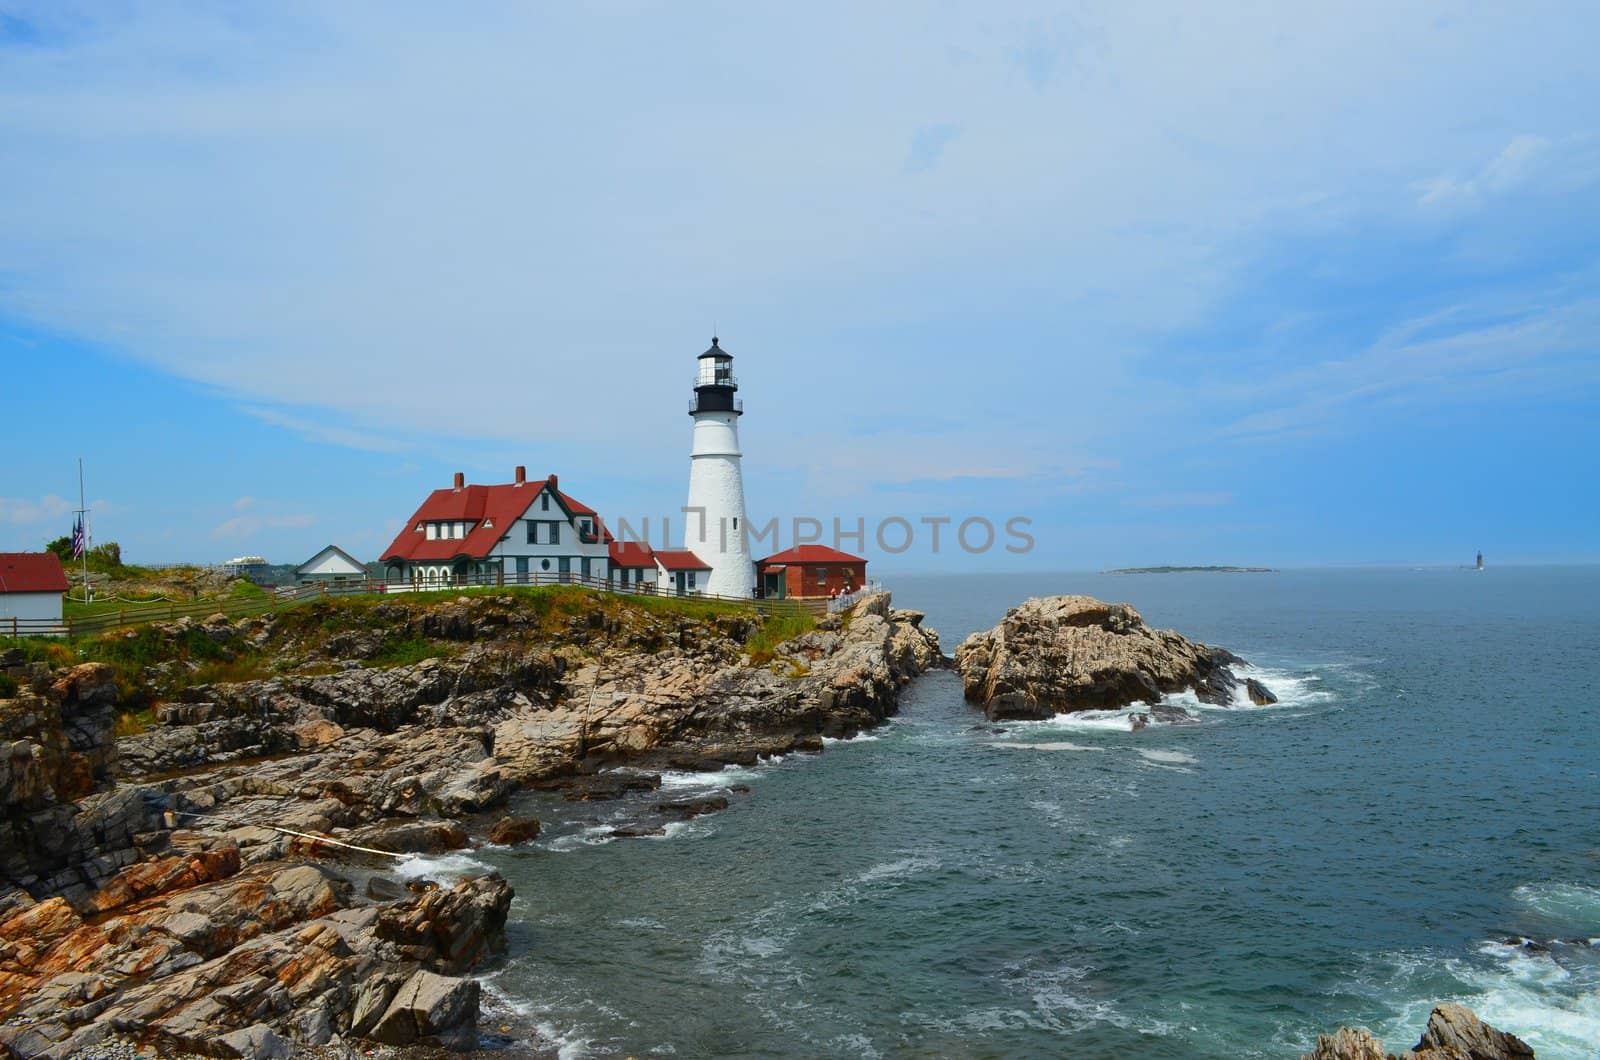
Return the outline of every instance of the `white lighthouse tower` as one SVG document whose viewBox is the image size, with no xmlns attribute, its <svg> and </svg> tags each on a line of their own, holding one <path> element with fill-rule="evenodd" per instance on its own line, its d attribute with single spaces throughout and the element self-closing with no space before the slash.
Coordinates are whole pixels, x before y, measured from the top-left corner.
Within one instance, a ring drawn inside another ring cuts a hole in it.
<svg viewBox="0 0 1600 1060">
<path fill-rule="evenodd" d="M 755 570 L 749 547 L 737 422 L 743 411 L 732 369 L 732 357 L 720 348 L 718 338 L 714 336 L 710 348 L 699 356 L 694 391 L 689 410 L 694 422 L 684 545 L 712 567 L 705 592 L 716 595 L 751 597 L 755 588 Z"/>
</svg>

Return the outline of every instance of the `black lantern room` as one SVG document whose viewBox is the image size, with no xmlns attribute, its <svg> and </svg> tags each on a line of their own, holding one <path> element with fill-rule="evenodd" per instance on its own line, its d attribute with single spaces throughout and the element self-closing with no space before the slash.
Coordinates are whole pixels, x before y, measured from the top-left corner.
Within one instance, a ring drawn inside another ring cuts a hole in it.
<svg viewBox="0 0 1600 1060">
<path fill-rule="evenodd" d="M 718 412 L 742 415 L 742 402 L 735 397 L 738 386 L 732 370 L 732 356 L 721 348 L 717 337 L 713 335 L 710 348 L 699 355 L 694 395 L 689 410 L 691 415 L 706 412 Z"/>
</svg>

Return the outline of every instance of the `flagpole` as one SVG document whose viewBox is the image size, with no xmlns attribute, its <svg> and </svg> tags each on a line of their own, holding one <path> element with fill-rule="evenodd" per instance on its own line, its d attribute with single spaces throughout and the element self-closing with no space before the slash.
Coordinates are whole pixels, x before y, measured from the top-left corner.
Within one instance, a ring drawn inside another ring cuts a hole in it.
<svg viewBox="0 0 1600 1060">
<path fill-rule="evenodd" d="M 80 504 L 79 515 L 82 522 L 83 548 L 82 556 L 83 572 L 84 600 L 86 604 L 91 601 L 89 582 L 88 561 L 89 531 L 84 488 L 83 461 L 82 456 L 78 457 L 80 485 Z"/>
</svg>

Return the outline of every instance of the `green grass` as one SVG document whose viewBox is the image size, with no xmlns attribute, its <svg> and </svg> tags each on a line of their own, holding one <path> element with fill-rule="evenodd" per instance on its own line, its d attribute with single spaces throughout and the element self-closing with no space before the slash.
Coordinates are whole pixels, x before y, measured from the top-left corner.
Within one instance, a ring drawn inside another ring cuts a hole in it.
<svg viewBox="0 0 1600 1060">
<path fill-rule="evenodd" d="M 409 632 L 427 612 L 464 596 L 487 614 L 507 615 L 520 635 L 563 641 L 576 620 L 596 614 L 625 619 L 628 615 L 715 624 L 736 638 L 753 628 L 745 647 L 755 665 L 771 664 L 777 644 L 815 629 L 816 618 L 807 611 L 762 615 L 741 603 L 680 597 L 612 594 L 579 586 L 507 586 L 476 590 L 446 589 L 428 593 L 372 594 L 318 598 L 278 608 L 270 643 L 258 647 L 237 638 L 219 644 L 198 627 L 175 632 L 168 626 L 142 625 L 74 638 L 0 638 L 0 649 L 20 648 L 23 660 L 65 667 L 86 660 L 112 665 L 130 727 L 151 723 L 139 715 L 160 698 L 192 685 L 245 681 L 270 676 L 272 669 L 341 631 L 384 630 L 389 632 L 378 654 L 366 661 L 370 667 L 394 667 L 455 653 L 460 647 L 440 638 Z M 273 598 L 254 584 L 238 583 L 218 606 L 235 614 L 265 612 Z M 96 604 L 82 610 L 87 614 L 119 609 L 117 605 Z M 186 668 L 153 669 L 174 661 L 191 664 Z M 804 672 L 791 665 L 784 671 L 798 677 Z M 729 618 L 741 619 L 736 628 L 727 624 Z"/>
<path fill-rule="evenodd" d="M 121 611 L 136 613 L 142 608 L 157 607 L 173 602 L 158 594 L 152 594 L 148 596 L 132 596 L 108 600 L 98 600 L 88 603 L 84 603 L 71 599 L 64 599 L 63 604 L 63 616 L 68 619 L 74 619 L 111 614 Z"/>
<path fill-rule="evenodd" d="M 18 690 L 17 682 L 8 674 L 0 673 L 0 699 L 14 698 Z"/>
<path fill-rule="evenodd" d="M 391 636 L 385 640 L 383 647 L 379 652 L 367 660 L 367 666 L 384 668 L 415 664 L 426 659 L 448 654 L 446 648 L 422 636 L 396 637 Z"/>
<path fill-rule="evenodd" d="M 154 725 L 155 721 L 152 710 L 146 707 L 135 710 L 126 710 L 118 713 L 114 722 L 114 733 L 119 738 L 137 735 L 146 731 Z"/>
<path fill-rule="evenodd" d="M 777 614 L 766 616 L 760 628 L 745 645 L 753 665 L 765 665 L 773 659 L 775 647 L 786 641 L 811 631 L 816 627 L 816 618 L 807 611 L 790 614 Z"/>
</svg>

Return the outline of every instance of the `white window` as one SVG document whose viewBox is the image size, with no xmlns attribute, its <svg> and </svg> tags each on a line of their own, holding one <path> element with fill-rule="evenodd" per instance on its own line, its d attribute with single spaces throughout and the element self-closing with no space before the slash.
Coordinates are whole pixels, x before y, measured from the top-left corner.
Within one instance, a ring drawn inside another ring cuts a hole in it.
<svg viewBox="0 0 1600 1060">
<path fill-rule="evenodd" d="M 430 521 L 427 525 L 426 536 L 428 540 L 436 540 L 438 537 L 438 524 Z"/>
</svg>

